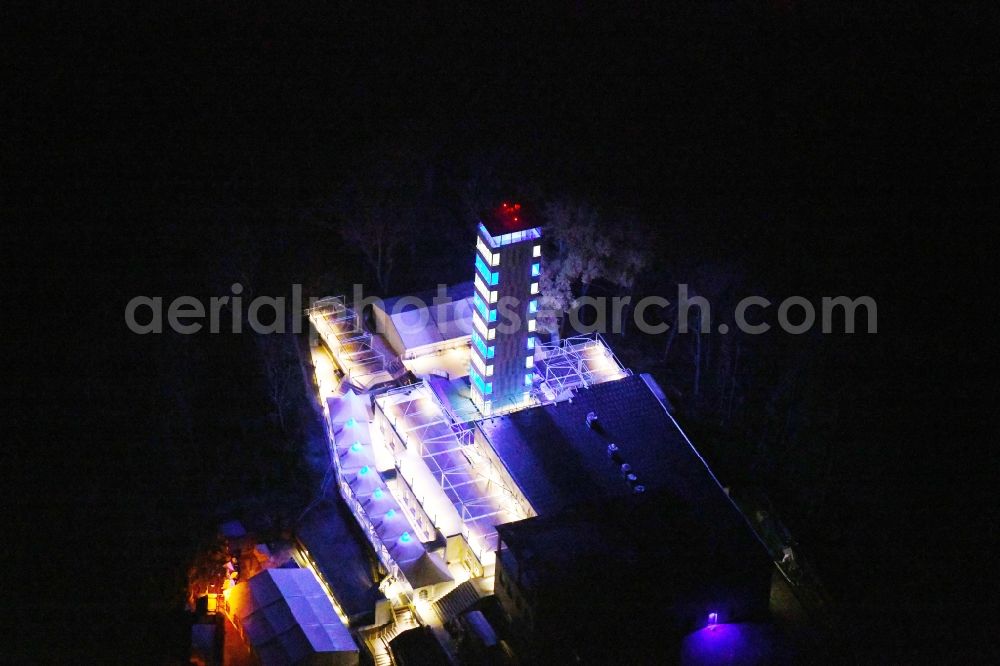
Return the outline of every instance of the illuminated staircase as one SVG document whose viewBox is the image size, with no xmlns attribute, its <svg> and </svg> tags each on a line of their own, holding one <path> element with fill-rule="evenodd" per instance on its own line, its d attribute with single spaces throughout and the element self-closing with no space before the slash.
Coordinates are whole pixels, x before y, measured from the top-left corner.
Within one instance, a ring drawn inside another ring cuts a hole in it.
<svg viewBox="0 0 1000 666">
<path fill-rule="evenodd" d="M 477 587 L 470 581 L 465 581 L 433 603 L 431 605 L 443 625 L 471 607 L 479 600 L 480 596 Z"/>
<path fill-rule="evenodd" d="M 373 633 L 365 637 L 374 659 L 375 666 L 392 666 L 393 662 L 389 650 L 389 642 L 402 632 L 420 626 L 412 610 L 409 606 L 392 607 L 394 621 L 378 629 Z"/>
</svg>

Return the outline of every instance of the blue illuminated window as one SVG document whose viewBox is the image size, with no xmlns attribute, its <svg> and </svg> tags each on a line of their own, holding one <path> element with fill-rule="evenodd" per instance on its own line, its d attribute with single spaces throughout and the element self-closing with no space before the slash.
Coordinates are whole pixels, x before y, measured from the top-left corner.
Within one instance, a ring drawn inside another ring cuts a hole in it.
<svg viewBox="0 0 1000 666">
<path fill-rule="evenodd" d="M 529 350 L 534 349 L 535 345 L 535 340 L 534 336 L 529 336 L 527 339 L 527 347 Z"/>
<path fill-rule="evenodd" d="M 499 273 L 491 271 L 483 259 L 477 252 L 475 262 L 476 267 L 480 274 L 489 286 L 494 286 L 498 284 Z"/>
<path fill-rule="evenodd" d="M 533 373 L 527 373 L 524 380 L 525 386 L 529 386 L 532 385 L 533 381 Z"/>
<path fill-rule="evenodd" d="M 480 295 L 477 292 L 474 296 L 474 304 L 485 320 L 488 316 L 488 309 L 484 301 Z"/>
<path fill-rule="evenodd" d="M 538 308 L 538 300 L 536 299 L 532 299 L 529 303 L 529 313 L 536 313 Z"/>
<path fill-rule="evenodd" d="M 482 394 L 486 395 L 492 393 L 492 382 L 485 382 L 478 372 L 474 368 L 470 368 L 470 376 L 473 382 Z"/>
<path fill-rule="evenodd" d="M 474 296 L 474 304 L 484 319 L 488 319 L 489 322 L 497 322 L 497 311 L 494 309 L 490 309 L 480 295 L 477 292 Z"/>
<path fill-rule="evenodd" d="M 483 357 L 488 359 L 494 357 L 495 348 L 491 346 L 488 347 L 476 330 L 471 333 L 472 341 L 480 352 Z"/>
<path fill-rule="evenodd" d="M 532 264 L 532 274 L 531 272 L 532 277 L 538 277 L 540 274 L 540 263 L 536 263 Z"/>
</svg>

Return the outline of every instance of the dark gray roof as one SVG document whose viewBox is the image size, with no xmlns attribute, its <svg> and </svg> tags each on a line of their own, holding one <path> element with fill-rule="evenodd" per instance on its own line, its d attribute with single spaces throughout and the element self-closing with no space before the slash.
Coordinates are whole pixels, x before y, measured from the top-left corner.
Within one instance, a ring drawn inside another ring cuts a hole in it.
<svg viewBox="0 0 1000 666">
<path fill-rule="evenodd" d="M 334 502 L 340 503 L 339 498 L 335 500 L 324 500 L 310 510 L 303 518 L 297 530 L 298 539 L 306 548 L 333 592 L 338 602 L 350 618 L 374 612 L 375 603 L 383 597 L 372 577 L 372 564 L 374 554 L 356 531 L 357 529 L 345 514 Z"/>
<path fill-rule="evenodd" d="M 480 424 L 503 462 L 540 516 L 538 528 L 514 524 L 499 528 L 502 539 L 505 533 L 542 528 L 553 547 L 545 559 L 558 559 L 575 532 L 574 520 L 548 520 L 574 507 L 589 507 L 583 511 L 584 522 L 594 523 L 595 510 L 599 515 L 597 522 L 611 525 L 607 540 L 594 533 L 580 549 L 620 549 L 625 542 L 642 543 L 646 538 L 619 540 L 617 522 L 630 521 L 630 505 L 641 502 L 649 506 L 633 513 L 637 524 L 627 526 L 627 530 L 655 532 L 675 533 L 681 527 L 709 550 L 722 548 L 760 563 L 764 550 L 737 509 L 730 502 L 701 459 L 640 376 L 632 376 L 579 390 L 571 402 L 542 406 L 487 420 Z M 622 461 L 628 462 L 647 492 L 637 497 L 607 452 L 608 443 L 617 444 Z M 587 414 L 594 411 L 600 424 L 594 429 L 587 427 Z M 534 543 L 533 550 L 547 550 L 544 543 Z"/>
<path fill-rule="evenodd" d="M 448 666 L 450 661 L 440 644 L 433 634 L 429 627 L 419 627 L 402 632 L 389 642 L 389 646 L 394 662 L 401 666 Z"/>
<path fill-rule="evenodd" d="M 608 443 L 616 443 L 623 461 L 627 462 L 648 491 L 666 487 L 683 499 L 699 504 L 719 499 L 720 490 L 704 465 L 640 376 L 629 377 L 578 390 L 573 400 L 524 410 L 505 416 L 482 421 L 481 425 L 495 449 L 538 513 L 542 515 L 600 496 L 613 497 L 632 494 L 631 488 L 607 453 Z M 586 418 L 592 410 L 598 416 L 599 429 L 588 428 Z"/>
</svg>

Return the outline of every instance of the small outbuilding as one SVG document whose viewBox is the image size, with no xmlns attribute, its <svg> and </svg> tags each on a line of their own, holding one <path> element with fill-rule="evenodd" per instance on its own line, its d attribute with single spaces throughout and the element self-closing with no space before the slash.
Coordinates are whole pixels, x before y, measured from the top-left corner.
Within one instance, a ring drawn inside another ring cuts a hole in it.
<svg viewBox="0 0 1000 666">
<path fill-rule="evenodd" d="M 338 617 L 331 602 L 310 570 L 298 568 L 266 569 L 248 581 L 233 588 L 227 594 L 229 613 L 260 662 L 266 666 L 303 665 L 346 666 L 359 664 L 359 649 L 347 628 Z"/>
</svg>

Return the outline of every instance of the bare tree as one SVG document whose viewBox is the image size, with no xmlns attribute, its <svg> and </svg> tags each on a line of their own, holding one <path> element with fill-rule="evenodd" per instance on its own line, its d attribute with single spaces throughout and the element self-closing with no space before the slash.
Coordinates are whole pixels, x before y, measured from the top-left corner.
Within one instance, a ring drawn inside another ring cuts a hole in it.
<svg viewBox="0 0 1000 666">
<path fill-rule="evenodd" d="M 342 228 L 342 233 L 345 240 L 359 249 L 372 270 L 381 293 L 387 294 L 393 270 L 400 251 L 409 242 L 413 219 L 402 203 L 390 201 L 387 196 L 375 196 L 357 201 Z"/>
<path fill-rule="evenodd" d="M 284 334 L 257 335 L 257 340 L 268 397 L 275 411 L 282 432 L 286 432 L 286 411 L 294 405 L 299 369 L 293 346 L 295 344 L 292 336 Z"/>
</svg>

